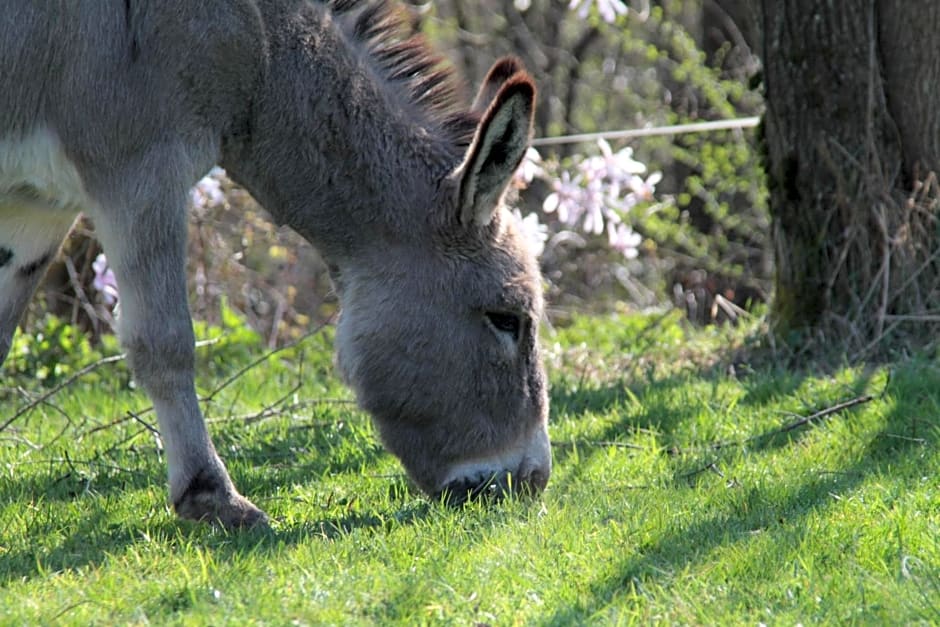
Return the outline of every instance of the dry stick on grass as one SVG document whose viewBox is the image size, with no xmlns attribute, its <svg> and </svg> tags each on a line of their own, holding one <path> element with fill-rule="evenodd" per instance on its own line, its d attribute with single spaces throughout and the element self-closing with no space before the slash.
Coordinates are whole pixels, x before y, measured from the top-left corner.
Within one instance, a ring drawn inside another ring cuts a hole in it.
<svg viewBox="0 0 940 627">
<path fill-rule="evenodd" d="M 720 441 L 702 447 L 688 448 L 673 447 L 665 450 L 669 456 L 676 456 L 705 451 L 717 451 L 723 449 L 743 446 L 754 441 L 771 438 L 821 420 L 852 407 L 869 402 L 884 395 L 884 391 L 879 395 L 865 395 L 854 398 L 823 409 L 806 416 L 801 416 L 796 420 L 770 432 L 759 434 L 739 441 Z M 575 442 L 557 441 L 551 443 L 554 448 L 571 448 L 575 446 L 591 446 L 619 448 L 637 450 L 650 450 L 646 446 L 629 443 L 613 441 L 581 441 Z M 707 466 L 682 476 L 692 476 L 711 469 L 715 469 L 715 462 L 710 462 Z"/>
<path fill-rule="evenodd" d="M 618 448 L 647 451 L 650 448 L 642 445 L 616 441 L 610 441 L 580 440 L 578 441 L 555 441 L 551 442 L 552 447 L 557 448 L 573 448 L 577 446 L 590 446 L 601 447 Z"/>
<path fill-rule="evenodd" d="M 769 432 L 749 437 L 744 440 L 736 441 L 716 442 L 705 448 L 711 452 L 728 448 L 742 446 L 755 441 L 772 438 L 799 428 L 822 420 L 840 412 L 884 396 L 887 386 L 890 381 L 890 375 L 884 389 L 879 395 L 863 395 L 823 409 L 786 424 L 779 428 Z M 724 479 L 723 473 L 717 468 L 717 460 L 713 460 L 704 466 L 683 474 L 679 478 L 687 479 L 711 470 Z M 670 456 L 692 453 L 703 449 L 684 449 L 672 448 L 668 450 Z"/>
<path fill-rule="evenodd" d="M 84 367 L 56 386 L 52 388 L 19 409 L 9 418 L 0 425 L 0 433 L 18 419 L 42 404 L 62 390 L 70 386 L 79 379 L 97 370 L 103 366 L 121 361 L 126 358 L 125 353 L 106 357 L 96 361 Z M 268 357 L 298 345 L 310 337 L 317 334 L 325 327 L 333 322 L 332 317 L 296 340 L 268 352 L 244 367 L 224 381 L 201 400 L 209 403 L 221 390 L 230 385 L 244 374 L 265 361 Z M 117 425 L 130 420 L 135 420 L 142 422 L 140 416 L 153 411 L 153 406 L 134 412 L 129 412 L 128 415 L 105 424 L 91 429 L 83 435 L 88 435 Z M 217 343 L 221 338 L 215 338 L 197 342 L 195 347 L 199 348 Z"/>
<path fill-rule="evenodd" d="M 277 407 L 283 404 L 302 387 L 302 382 L 298 381 L 286 392 L 280 397 L 262 408 L 252 416 L 245 420 L 245 424 L 251 424 L 271 416 L 281 414 Z"/>
<path fill-rule="evenodd" d="M 4 430 L 20 417 L 44 403 L 58 392 L 74 383 L 78 379 L 92 372 L 105 365 L 118 362 L 126 358 L 124 354 L 120 354 L 103 358 L 84 367 L 80 370 L 69 377 L 64 381 L 58 385 L 52 388 L 21 408 L 0 425 L 0 433 Z"/>
<path fill-rule="evenodd" d="M 270 418 L 287 414 L 308 407 L 320 405 L 356 405 L 356 400 L 344 398 L 317 398 L 301 401 L 278 407 L 285 399 L 283 398 L 258 411 L 247 414 L 225 416 L 216 418 L 206 418 L 206 423 L 222 423 L 232 421 L 244 421 L 250 424 Z M 327 421 L 312 426 L 325 426 L 333 423 L 333 421 Z M 296 390 L 292 389 L 291 394 Z"/>
<path fill-rule="evenodd" d="M 806 416 L 801 416 L 796 420 L 786 424 L 770 432 L 759 434 L 739 441 L 719 441 L 702 447 L 686 448 L 671 447 L 664 451 L 670 456 L 676 456 L 743 446 L 752 442 L 764 439 L 768 439 L 824 419 L 837 413 L 882 397 L 886 392 L 882 391 L 879 395 L 863 395 L 823 409 Z M 575 446 L 591 446 L 619 448 L 637 450 L 650 450 L 646 446 L 629 443 L 613 441 L 579 441 L 575 442 L 557 441 L 551 443 L 554 448 L 571 448 Z M 714 460 L 704 467 L 683 475 L 683 477 L 696 475 L 708 470 L 717 470 Z"/>
<path fill-rule="evenodd" d="M 760 439 L 769 438 L 785 433 L 806 425 L 819 421 L 832 415 L 861 404 L 867 403 L 883 395 L 882 391 L 882 395 L 877 396 L 869 394 L 860 396 L 837 404 L 833 406 L 820 410 L 808 416 L 802 417 L 797 420 L 787 424 L 780 428 L 769 433 L 762 434 L 746 439 L 742 444 Z"/>
<path fill-rule="evenodd" d="M 52 388 L 18 410 L 8 419 L 0 425 L 0 433 L 22 416 L 43 404 L 49 405 L 63 413 L 61 409 L 47 402 L 50 398 L 71 385 L 84 376 L 93 372 L 105 365 L 122 361 L 127 358 L 124 353 L 106 357 L 87 365 L 56 386 Z M 218 339 L 196 342 L 196 348 L 216 343 Z M 145 413 L 152 410 L 151 407 L 137 413 Z M 88 432 L 92 433 L 100 428 L 96 428 Z M 131 419 L 128 417 L 120 420 L 122 421 Z M 66 414 L 67 420 L 72 420 Z"/>
<path fill-rule="evenodd" d="M 689 472 L 679 475 L 679 478 L 689 479 L 707 471 L 711 471 L 723 479 L 725 476 L 717 466 L 717 460 L 710 462 L 706 465 Z"/>
<path fill-rule="evenodd" d="M 769 432 L 763 433 L 749 437 L 743 440 L 714 442 L 708 446 L 683 449 L 676 447 L 668 449 L 668 455 L 674 456 L 693 453 L 705 450 L 712 451 L 743 446 L 756 441 L 769 439 L 815 422 L 822 420 L 842 411 L 871 401 L 884 396 L 884 390 L 879 396 L 868 394 L 841 402 L 813 413 L 807 416 L 801 416 L 795 420 Z"/>
<path fill-rule="evenodd" d="M 211 402 L 216 395 L 241 377 L 246 373 L 259 365 L 265 361 L 270 357 L 281 352 L 297 346 L 311 337 L 319 333 L 323 329 L 334 322 L 334 315 L 330 318 L 299 338 L 282 346 L 269 351 L 240 369 L 224 381 L 214 389 L 206 396 L 201 399 L 204 402 Z"/>
<path fill-rule="evenodd" d="M 79 435 L 80 438 L 108 429 L 133 420 L 140 422 L 146 422 L 140 417 L 153 411 L 152 405 L 139 410 L 133 411 L 128 410 L 126 414 L 120 418 L 115 419 L 107 423 L 93 427 Z"/>
</svg>

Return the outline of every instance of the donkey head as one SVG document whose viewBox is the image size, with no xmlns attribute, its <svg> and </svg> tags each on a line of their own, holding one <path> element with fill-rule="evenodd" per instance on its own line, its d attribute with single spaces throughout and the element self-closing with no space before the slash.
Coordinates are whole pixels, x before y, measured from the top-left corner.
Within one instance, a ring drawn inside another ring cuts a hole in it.
<svg viewBox="0 0 940 627">
<path fill-rule="evenodd" d="M 384 444 L 401 460 L 410 476 L 424 491 L 459 502 L 482 491 L 501 494 L 509 489 L 537 492 L 545 486 L 551 471 L 551 454 L 547 431 L 548 402 L 545 377 L 538 347 L 538 326 L 543 310 L 541 278 L 537 262 L 511 214 L 502 206 L 503 196 L 527 148 L 534 110 L 535 86 L 517 61 L 506 59 L 494 65 L 474 104 L 482 116 L 462 163 L 436 180 L 426 198 L 414 200 L 427 206 L 429 221 L 427 236 L 400 243 L 386 242 L 367 269 L 339 279 L 343 308 L 337 331 L 337 362 L 348 383 L 355 389 L 361 405 L 373 415 Z"/>
</svg>

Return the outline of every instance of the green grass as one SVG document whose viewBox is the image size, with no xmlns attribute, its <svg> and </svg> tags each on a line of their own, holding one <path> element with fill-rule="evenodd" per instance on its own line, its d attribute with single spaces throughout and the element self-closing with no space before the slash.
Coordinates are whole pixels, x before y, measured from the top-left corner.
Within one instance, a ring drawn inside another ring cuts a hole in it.
<svg viewBox="0 0 940 627">
<path fill-rule="evenodd" d="M 0 432 L 0 624 L 544 624 L 720 623 L 815 624 L 940 623 L 940 361 L 929 356 L 890 365 L 787 371 L 768 365 L 750 367 L 735 356 L 745 332 L 728 330 L 690 330 L 672 315 L 580 318 L 545 337 L 552 382 L 552 432 L 556 468 L 548 490 L 537 502 L 508 501 L 488 508 L 475 503 L 455 511 L 429 501 L 409 485 L 396 461 L 377 444 L 374 430 L 330 368 L 330 328 L 264 360 L 212 394 L 264 351 L 245 330 L 199 331 L 223 339 L 200 349 L 200 388 L 216 442 L 239 487 L 274 518 L 273 530 L 233 534 L 175 519 L 166 505 L 164 469 L 146 398 L 134 391 L 124 363 L 108 364 L 66 386 Z M 101 355 L 70 335 L 59 337 L 52 322 L 41 340 L 21 339 L 5 368 L 0 391 L 0 421 Z M 867 394 L 875 398 L 785 433 L 782 428 L 803 416 Z M 41 359 L 33 349 L 44 341 L 46 352 Z M 64 345 L 73 357 L 60 362 Z"/>
</svg>

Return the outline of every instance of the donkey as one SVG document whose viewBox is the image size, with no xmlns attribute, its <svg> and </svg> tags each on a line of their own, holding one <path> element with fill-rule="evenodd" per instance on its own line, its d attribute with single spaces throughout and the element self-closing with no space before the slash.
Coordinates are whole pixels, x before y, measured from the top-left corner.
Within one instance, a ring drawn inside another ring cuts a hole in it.
<svg viewBox="0 0 940 627">
<path fill-rule="evenodd" d="M 546 382 L 537 341 L 543 306 L 539 265 L 502 200 L 531 135 L 536 86 L 517 60 L 508 57 L 494 64 L 470 108 L 459 106 L 454 78 L 420 38 L 409 34 L 397 8 L 387 0 L 190 0 L 186 2 L 76 0 L 64 3 L 6 0 L 0 25 L 0 364 L 5 358 L 24 307 L 79 212 L 89 216 L 116 275 L 122 302 L 118 330 L 135 379 L 153 401 L 167 456 L 170 499 L 178 516 L 235 527 L 265 524 L 267 516 L 237 491 L 207 432 L 194 389 L 194 336 L 188 307 L 185 268 L 187 190 L 216 163 L 254 195 L 279 224 L 287 224 L 318 248 L 329 266 L 342 310 L 336 330 L 337 367 L 377 426 L 380 438 L 425 493 L 458 501 L 483 489 L 542 491 L 551 473 Z"/>
</svg>

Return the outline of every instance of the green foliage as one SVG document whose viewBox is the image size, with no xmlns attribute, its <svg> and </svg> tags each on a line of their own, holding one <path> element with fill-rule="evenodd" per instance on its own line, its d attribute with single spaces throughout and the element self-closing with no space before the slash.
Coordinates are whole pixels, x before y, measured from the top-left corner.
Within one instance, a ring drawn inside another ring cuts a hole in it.
<svg viewBox="0 0 940 627">
<path fill-rule="evenodd" d="M 681 280 L 698 269 L 731 286 L 747 286 L 769 295 L 771 258 L 766 190 L 753 131 L 723 131 L 645 140 L 637 145 L 637 155 L 654 169 L 661 169 L 668 175 L 659 190 L 671 194 L 675 206 L 641 216 L 635 227 L 649 237 L 652 258 L 675 268 L 673 278 Z M 761 109 L 758 94 L 747 90 L 740 75 L 727 75 L 710 61 L 685 26 L 683 15 L 690 3 L 668 3 L 653 9 L 645 22 L 633 24 L 623 39 L 623 50 L 634 63 L 648 63 L 654 86 L 651 94 L 660 97 L 636 99 L 635 105 L 644 119 L 661 124 L 677 124 L 754 115 Z M 662 107 L 662 100 L 669 101 L 669 107 Z"/>
<path fill-rule="evenodd" d="M 447 0 L 433 5 L 432 13 L 441 17 L 422 22 L 433 38 L 455 51 L 454 58 L 478 82 L 491 59 L 480 57 L 479 40 L 486 40 L 487 55 L 520 54 L 535 75 L 540 94 L 536 135 L 542 137 L 721 120 L 758 115 L 762 107 L 760 96 L 746 85 L 757 64 L 737 33 L 726 32 L 732 21 L 708 22 L 710 13 L 701 0 L 673 0 L 657 3 L 641 15 L 639 6 L 612 25 L 600 20 L 596 9 L 584 21 L 564 3 L 536 0 L 523 13 L 511 8 L 512 2 L 484 2 L 472 15 Z M 657 204 L 632 208 L 624 218 L 644 238 L 638 259 L 627 259 L 605 245 L 605 238 L 560 237 L 556 246 L 551 241 L 542 261 L 551 284 L 550 299 L 559 305 L 604 310 L 621 301 L 644 307 L 677 300 L 697 323 L 720 320 L 712 305 L 717 295 L 745 308 L 768 298 L 771 290 L 772 254 L 764 178 L 754 129 L 629 139 L 636 158 L 664 176 L 656 188 Z M 543 158 L 568 168 L 573 154 L 597 152 L 591 143 L 539 147 Z M 522 194 L 523 212 L 538 211 L 551 188 L 540 181 Z M 717 31 L 724 31 L 727 41 L 717 46 L 712 39 Z M 555 214 L 542 214 L 542 221 L 554 226 Z M 616 152 L 625 142 L 611 141 Z"/>
<path fill-rule="evenodd" d="M 39 382 L 45 386 L 53 386 L 76 370 L 75 364 L 87 363 L 101 358 L 100 349 L 93 348 L 88 334 L 53 314 L 46 314 L 31 324 L 29 333 L 20 333 L 15 336 L 9 355 L 3 367 L 8 374 Z M 113 347 L 115 343 L 112 337 L 107 343 L 109 347 Z"/>
<path fill-rule="evenodd" d="M 552 435 L 556 469 L 547 492 L 534 502 L 512 500 L 487 508 L 475 503 L 454 511 L 429 501 L 410 486 L 395 460 L 378 446 L 375 431 L 330 370 L 330 334 L 316 334 L 245 369 L 263 354 L 257 337 L 233 327 L 200 330 L 199 337 L 224 338 L 199 348 L 204 365 L 198 384 L 216 443 L 239 486 L 273 516 L 273 530 L 232 534 L 175 519 L 166 504 L 163 460 L 142 395 L 121 382 L 122 366 L 116 363 L 76 381 L 0 432 L 0 624 L 621 624 L 659 622 L 688 624 L 933 623 L 940 621 L 940 495 L 935 478 L 940 474 L 940 363 L 928 355 L 906 364 L 840 368 L 826 375 L 750 365 L 741 349 L 753 346 L 755 327 L 693 329 L 675 313 L 639 316 L 621 312 L 599 317 L 577 317 L 545 338 L 552 383 Z M 867 393 L 874 398 L 797 428 L 785 429 L 800 418 Z M 30 374 L 4 370 L 4 386 L 34 389 L 41 385 Z M 98 355 L 79 350 L 62 358 L 74 372 Z M 10 399 L 2 404 L 2 419 L 22 403 Z"/>
</svg>

